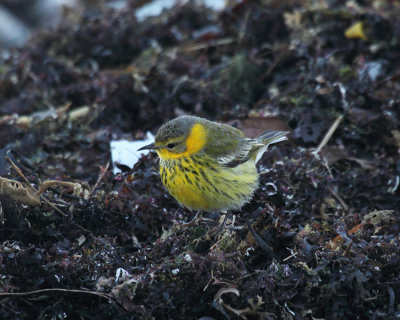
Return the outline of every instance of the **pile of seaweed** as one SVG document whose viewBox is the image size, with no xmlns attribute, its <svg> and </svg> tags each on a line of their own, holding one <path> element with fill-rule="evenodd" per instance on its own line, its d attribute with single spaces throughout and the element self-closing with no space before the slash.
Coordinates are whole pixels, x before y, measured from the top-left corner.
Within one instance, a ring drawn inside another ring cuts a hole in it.
<svg viewBox="0 0 400 320">
<path fill-rule="evenodd" d="M 27 45 L 3 55 L 0 67 L 0 301 L 1 319 L 393 319 L 400 316 L 400 241 L 399 236 L 400 128 L 399 124 L 400 96 L 400 5 L 395 1 L 242 1 L 234 2 L 218 13 L 194 2 L 177 5 L 158 16 L 138 21 L 133 3 L 120 10 L 94 9 L 81 13 L 68 11 L 58 29 L 35 34 Z M 162 123 L 183 113 L 232 124 L 252 137 L 267 129 L 290 130 L 290 141 L 276 145 L 259 161 L 260 187 L 249 204 L 227 216 L 225 227 L 220 227 L 225 215 L 210 214 L 207 221 L 185 226 L 196 214 L 181 208 L 162 186 L 158 173 L 158 159 L 153 153 L 143 156 L 133 168 L 120 164 L 121 173 L 113 174 L 110 153 L 110 140 L 143 138 L 147 129 L 155 133 Z"/>
</svg>

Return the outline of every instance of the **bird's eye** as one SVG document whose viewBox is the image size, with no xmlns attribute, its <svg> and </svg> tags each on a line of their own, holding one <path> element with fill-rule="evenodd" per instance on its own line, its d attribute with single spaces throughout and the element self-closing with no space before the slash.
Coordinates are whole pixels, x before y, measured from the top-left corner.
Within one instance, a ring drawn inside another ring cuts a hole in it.
<svg viewBox="0 0 400 320">
<path fill-rule="evenodd" d="M 168 143 L 167 146 L 167 148 L 171 149 L 174 148 L 176 144 L 174 143 Z"/>
</svg>

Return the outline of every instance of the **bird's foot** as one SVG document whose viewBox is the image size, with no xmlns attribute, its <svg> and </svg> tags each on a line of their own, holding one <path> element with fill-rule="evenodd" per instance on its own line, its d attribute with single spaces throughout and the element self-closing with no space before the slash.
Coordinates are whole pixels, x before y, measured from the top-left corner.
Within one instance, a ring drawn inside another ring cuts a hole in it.
<svg viewBox="0 0 400 320">
<path fill-rule="evenodd" d="M 183 227 L 187 227 L 197 225 L 201 222 L 213 221 L 212 219 L 204 218 L 203 215 L 203 211 L 198 211 L 195 216 L 191 221 L 182 224 Z"/>
</svg>

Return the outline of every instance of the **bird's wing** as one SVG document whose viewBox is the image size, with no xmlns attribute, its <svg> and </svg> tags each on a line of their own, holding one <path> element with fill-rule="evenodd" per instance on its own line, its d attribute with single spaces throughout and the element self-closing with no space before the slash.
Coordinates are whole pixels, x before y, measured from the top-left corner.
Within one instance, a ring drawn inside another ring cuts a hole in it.
<svg viewBox="0 0 400 320">
<path fill-rule="evenodd" d="M 271 144 L 286 140 L 288 132 L 278 131 L 267 131 L 263 133 L 258 137 L 254 139 L 246 138 L 243 132 L 235 128 L 220 123 L 218 126 L 213 126 L 210 130 L 210 137 L 205 152 L 215 158 L 221 166 L 230 167 L 235 167 L 253 158 L 256 164 L 257 163 L 270 144 Z"/>
<path fill-rule="evenodd" d="M 228 167 L 235 167 L 241 164 L 246 162 L 250 159 L 255 158 L 261 148 L 265 146 L 252 139 L 245 139 L 247 140 L 239 149 L 237 153 L 233 153 L 228 156 L 218 158 L 218 162 L 223 166 Z"/>
<path fill-rule="evenodd" d="M 221 166 L 230 167 L 235 167 L 247 161 L 254 156 L 254 158 L 260 148 L 265 146 L 254 139 L 250 139 L 245 137 L 242 131 L 223 124 L 218 124 L 220 125 L 210 128 L 209 140 L 205 149 L 206 153 L 216 159 Z"/>
</svg>

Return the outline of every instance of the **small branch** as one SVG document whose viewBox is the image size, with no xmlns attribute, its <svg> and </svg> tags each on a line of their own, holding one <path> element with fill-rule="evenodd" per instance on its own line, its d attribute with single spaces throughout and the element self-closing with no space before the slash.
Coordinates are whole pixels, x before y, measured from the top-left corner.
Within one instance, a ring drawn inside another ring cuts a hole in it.
<svg viewBox="0 0 400 320">
<path fill-rule="evenodd" d="M 314 155 L 319 153 L 323 147 L 327 144 L 343 119 L 345 114 L 347 113 L 349 109 L 350 109 L 349 104 L 346 98 L 346 88 L 340 83 L 337 84 L 342 97 L 342 102 L 343 108 L 345 111 L 345 113 L 340 115 L 334 122 L 329 129 L 325 135 L 321 142 L 313 153 Z"/>
<path fill-rule="evenodd" d="M 36 190 L 32 187 L 31 183 L 30 183 L 22 172 L 11 159 L 7 156 L 4 157 L 9 161 L 9 162 L 14 169 L 20 176 L 25 182 L 27 184 L 28 188 L 32 190 L 32 191 L 36 193 Z"/>
<path fill-rule="evenodd" d="M 11 293 L 4 292 L 0 293 L 0 297 L 18 297 L 35 295 L 39 294 L 54 293 L 62 293 L 81 294 L 92 295 L 100 297 L 109 300 L 115 301 L 114 297 L 112 295 L 95 291 L 91 291 L 74 289 L 51 288 L 50 288 L 48 289 L 44 289 L 25 292 Z"/>
<path fill-rule="evenodd" d="M 90 193 L 90 197 L 92 195 L 94 191 L 97 187 L 101 180 L 103 179 L 109 168 L 110 162 L 108 161 L 105 168 L 101 174 L 100 174 L 98 179 L 92 189 Z"/>
<path fill-rule="evenodd" d="M 344 116 L 343 114 L 337 118 L 325 135 L 321 142 L 318 146 L 313 152 L 313 154 L 318 154 L 321 150 L 329 141 L 341 122 L 343 120 Z"/>
<path fill-rule="evenodd" d="M 189 53 L 188 52 L 196 51 L 204 49 L 211 47 L 228 45 L 234 42 L 234 39 L 227 37 L 229 38 L 223 38 L 215 40 L 202 42 L 199 42 L 191 44 L 181 47 L 178 48 L 178 51 Z"/>
<path fill-rule="evenodd" d="M 349 209 L 349 207 L 341 197 L 330 187 L 327 188 L 331 193 L 340 203 L 345 211 L 348 211 Z"/>
<path fill-rule="evenodd" d="M 73 188 L 75 187 L 76 183 L 64 181 L 54 180 L 49 180 L 44 182 L 40 185 L 38 192 L 37 190 L 37 194 L 40 195 L 48 189 L 54 186 L 61 186 Z"/>
<path fill-rule="evenodd" d="M 44 202 L 50 206 L 55 210 L 62 215 L 66 217 L 67 216 L 62 210 L 57 207 L 43 196 L 44 195 L 40 195 L 40 197 Z"/>
</svg>

